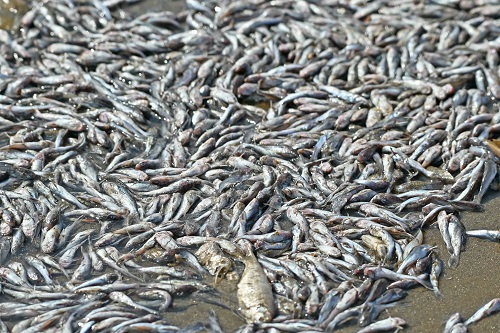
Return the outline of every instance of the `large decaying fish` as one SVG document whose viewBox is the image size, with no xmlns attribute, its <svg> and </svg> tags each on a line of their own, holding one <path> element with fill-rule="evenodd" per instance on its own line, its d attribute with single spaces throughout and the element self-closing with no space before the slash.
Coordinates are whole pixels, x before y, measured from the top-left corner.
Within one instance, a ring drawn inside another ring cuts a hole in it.
<svg viewBox="0 0 500 333">
<path fill-rule="evenodd" d="M 253 323 L 268 322 L 272 320 L 275 314 L 275 308 L 273 294 L 271 285 L 264 271 L 252 251 L 251 247 L 248 246 L 244 255 L 239 259 L 244 263 L 245 267 L 237 287 L 237 295 L 240 309 L 248 323 Z"/>
</svg>

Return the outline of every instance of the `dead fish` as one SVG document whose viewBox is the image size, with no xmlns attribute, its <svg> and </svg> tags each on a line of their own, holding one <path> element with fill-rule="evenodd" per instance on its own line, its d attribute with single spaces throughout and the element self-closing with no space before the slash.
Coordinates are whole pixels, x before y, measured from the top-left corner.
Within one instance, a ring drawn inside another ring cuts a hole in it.
<svg viewBox="0 0 500 333">
<path fill-rule="evenodd" d="M 237 295 L 241 310 L 248 323 L 270 322 L 273 318 L 275 314 L 275 307 L 271 285 L 265 273 L 254 254 L 249 244 L 245 242 L 246 251 L 246 255 L 239 258 L 244 264 L 245 268 L 237 287 Z"/>
</svg>

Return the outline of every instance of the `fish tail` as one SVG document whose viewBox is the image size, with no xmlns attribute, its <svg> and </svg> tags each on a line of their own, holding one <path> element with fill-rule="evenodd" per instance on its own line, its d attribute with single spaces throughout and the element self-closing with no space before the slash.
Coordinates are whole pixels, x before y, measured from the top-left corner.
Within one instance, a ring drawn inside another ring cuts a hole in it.
<svg viewBox="0 0 500 333">
<path fill-rule="evenodd" d="M 439 299 L 443 299 L 444 297 L 444 296 L 438 288 L 436 286 L 433 291 L 436 298 Z"/>
<path fill-rule="evenodd" d="M 448 261 L 448 265 L 453 268 L 454 268 L 458 267 L 459 263 L 459 256 L 455 255 L 451 255 Z"/>
</svg>

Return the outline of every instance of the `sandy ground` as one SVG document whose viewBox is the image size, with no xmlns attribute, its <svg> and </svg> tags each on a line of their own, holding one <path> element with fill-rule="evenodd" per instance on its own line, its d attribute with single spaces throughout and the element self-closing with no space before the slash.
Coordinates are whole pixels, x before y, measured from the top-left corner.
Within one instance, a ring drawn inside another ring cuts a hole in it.
<svg viewBox="0 0 500 333">
<path fill-rule="evenodd" d="M 462 254 L 459 267 L 454 270 L 446 266 L 444 274 L 440 281 L 443 298 L 438 300 L 430 291 L 423 288 L 419 288 L 412 291 L 404 301 L 407 306 L 393 309 L 389 312 L 391 316 L 400 316 L 407 320 L 409 326 L 404 332 L 412 333 L 435 332 L 441 332 L 445 322 L 453 313 L 458 312 L 467 320 L 475 311 L 492 299 L 500 297 L 500 244 L 469 237 L 466 246 L 466 251 Z M 485 199 L 485 211 L 480 213 L 466 212 L 462 214 L 462 221 L 468 230 L 483 229 L 500 230 L 500 194 L 491 192 Z M 475 333 L 500 332 L 500 313 L 470 326 L 470 332 Z M 446 262 L 449 256 L 436 226 L 432 227 L 426 232 L 424 241 L 429 244 L 438 246 L 437 250 L 441 258 Z"/>
</svg>

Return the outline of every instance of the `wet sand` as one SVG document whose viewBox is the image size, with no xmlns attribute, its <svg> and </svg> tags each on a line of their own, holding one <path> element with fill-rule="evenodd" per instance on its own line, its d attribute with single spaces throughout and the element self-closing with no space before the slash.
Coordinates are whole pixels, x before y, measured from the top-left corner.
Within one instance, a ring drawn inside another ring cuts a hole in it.
<svg viewBox="0 0 500 333">
<path fill-rule="evenodd" d="M 236 295 L 237 285 L 237 281 L 222 280 L 219 284 L 214 285 L 216 293 L 198 293 L 185 298 L 174 299 L 174 307 L 166 313 L 166 319 L 174 325 L 181 327 L 188 325 L 194 325 L 198 322 L 206 322 L 209 314 L 212 310 L 217 316 L 224 332 L 234 332 L 241 326 L 245 324 L 245 320 L 238 310 L 238 303 Z M 213 285 L 214 277 L 209 281 L 205 281 L 209 284 Z"/>
<path fill-rule="evenodd" d="M 0 29 L 6 29 L 6 30 L 10 29 L 17 24 L 20 18 L 27 10 L 26 2 L 23 0 L 0 0 Z"/>
<path fill-rule="evenodd" d="M 390 316 L 400 316 L 407 320 L 408 326 L 404 332 L 412 333 L 435 332 L 442 332 L 444 323 L 453 313 L 458 312 L 467 320 L 474 312 L 492 299 L 500 297 L 500 244 L 475 238 L 469 237 L 466 244 L 466 250 L 461 256 L 460 265 L 455 269 L 449 268 L 446 264 L 444 274 L 440 280 L 440 288 L 443 294 L 443 299 L 438 299 L 429 291 L 423 288 L 418 288 L 411 291 L 403 303 L 407 306 L 389 310 Z M 500 195 L 492 191 L 485 199 L 485 211 L 479 213 L 465 212 L 460 216 L 467 230 L 481 229 L 500 230 Z M 496 314 L 470 326 L 470 331 L 474 333 L 500 332 L 500 314 Z M 424 242 L 438 246 L 437 250 L 441 259 L 446 262 L 449 257 L 437 227 L 431 226 L 425 233 Z"/>
</svg>

